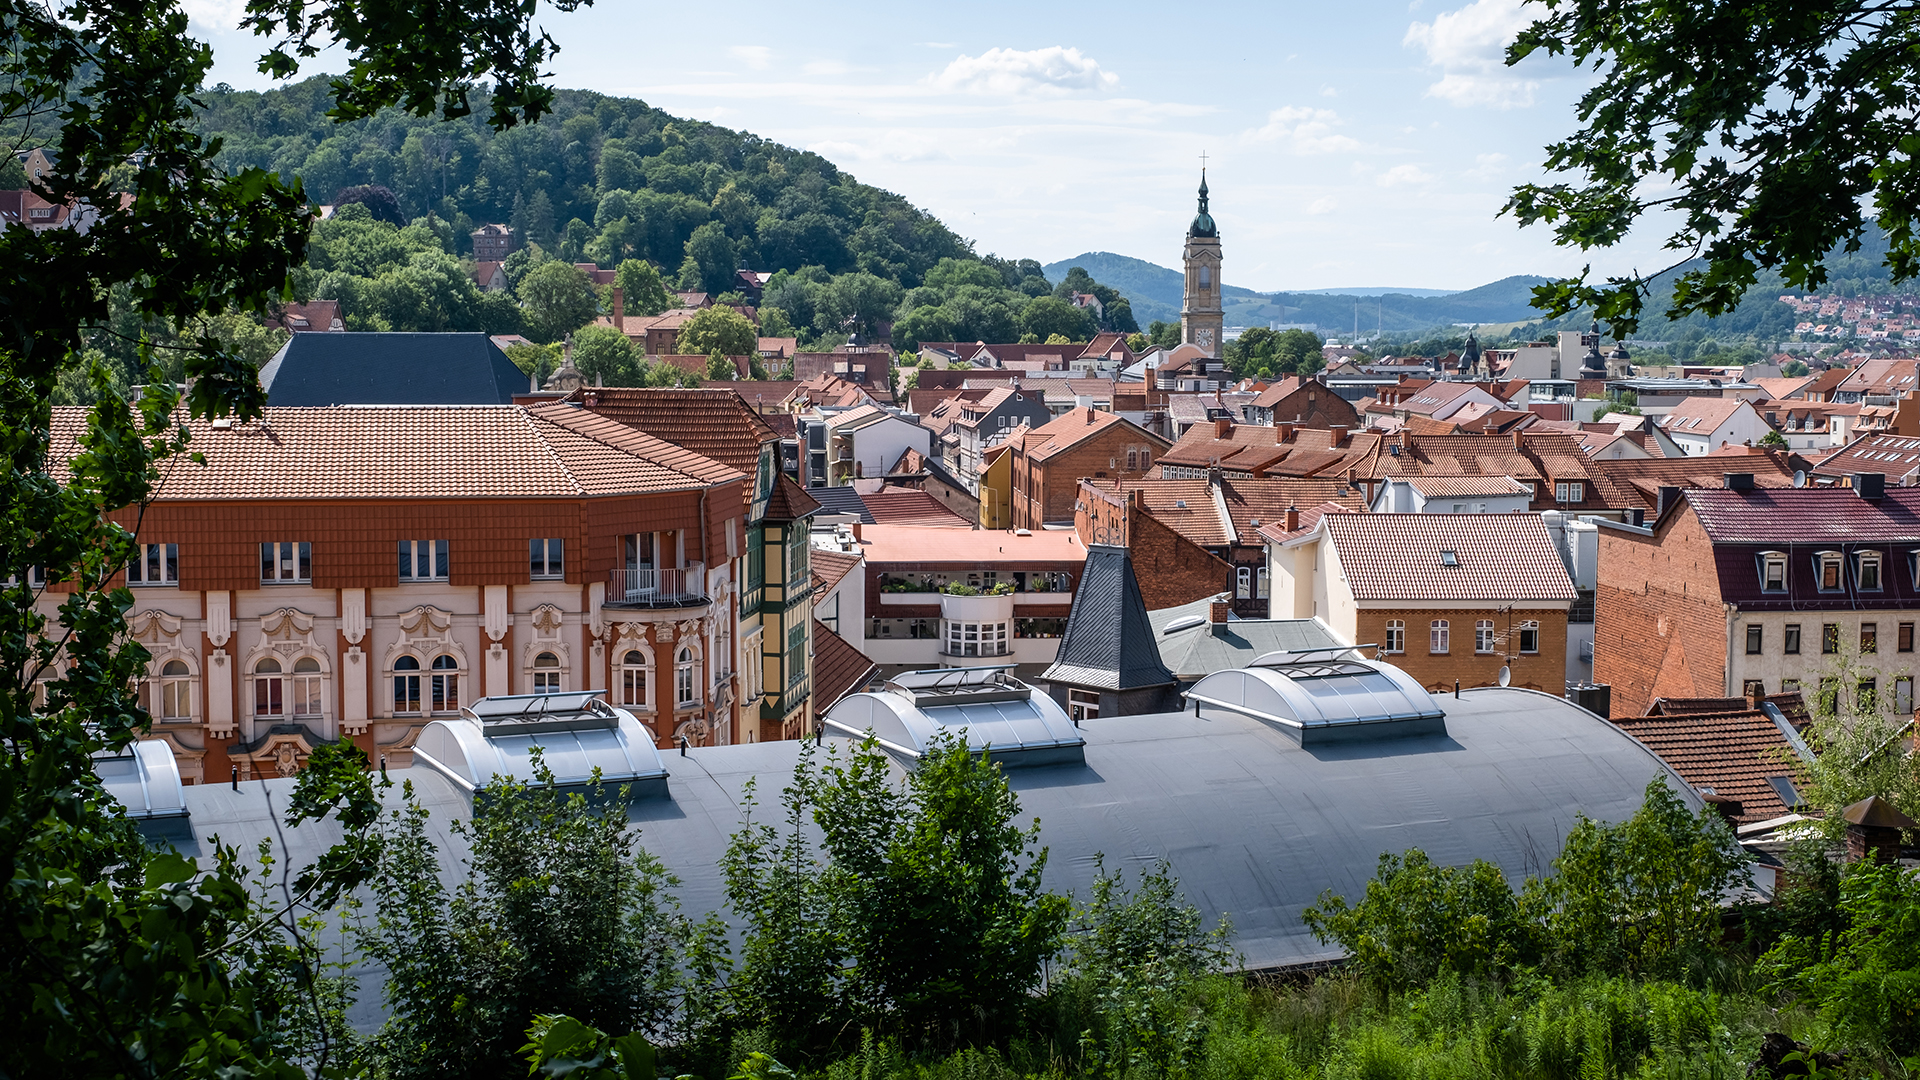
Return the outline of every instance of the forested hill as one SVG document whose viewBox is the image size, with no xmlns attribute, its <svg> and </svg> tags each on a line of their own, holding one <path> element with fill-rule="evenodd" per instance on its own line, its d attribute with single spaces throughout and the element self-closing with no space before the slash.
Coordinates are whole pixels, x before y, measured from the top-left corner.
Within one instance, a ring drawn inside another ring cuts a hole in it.
<svg viewBox="0 0 1920 1080">
<path fill-rule="evenodd" d="M 374 221 L 357 211 L 316 227 L 309 271 L 296 288 L 304 296 L 341 300 L 349 329 L 517 331 L 550 341 L 592 315 L 554 290 L 568 285 L 557 272 L 540 274 L 531 294 L 523 286 L 541 263 L 594 263 L 650 288 L 628 287 L 628 313 L 650 314 L 643 297 L 666 298 L 659 285 L 723 294 L 733 290 L 738 267 L 773 273 L 761 305 L 763 334 L 796 336 L 814 348 L 891 330 L 895 346 L 913 349 L 919 340 L 1086 339 L 1100 329 L 1137 330 L 1124 296 L 1084 275 L 1049 282 L 1036 261 L 981 255 L 940 221 L 898 195 L 859 182 L 821 156 L 716 125 L 677 118 L 640 101 L 575 90 L 558 90 L 553 113 L 539 123 L 496 133 L 486 126 L 487 105 L 476 101 L 472 117 L 448 124 L 389 111 L 342 126 L 329 120 L 327 78 L 318 76 L 271 92 L 241 92 L 222 86 L 204 94 L 203 128 L 221 140 L 220 162 L 232 170 L 255 166 L 301 182 L 313 203 L 364 202 Z M 475 226 L 506 223 L 531 244 L 505 265 L 510 294 L 484 297 L 457 281 Z M 1071 291 L 1093 292 L 1103 300 L 1100 313 L 1071 304 Z"/>
</svg>

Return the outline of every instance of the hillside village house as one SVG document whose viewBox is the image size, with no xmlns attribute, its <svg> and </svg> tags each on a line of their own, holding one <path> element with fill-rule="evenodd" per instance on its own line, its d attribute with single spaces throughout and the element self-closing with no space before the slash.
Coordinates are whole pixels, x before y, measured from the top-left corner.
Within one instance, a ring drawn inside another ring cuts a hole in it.
<svg viewBox="0 0 1920 1080">
<path fill-rule="evenodd" d="M 1568 614 L 1578 595 L 1555 543 L 1539 514 L 1387 514 L 1327 512 L 1308 525 L 1293 518 L 1262 529 L 1269 543 L 1274 618 L 1320 618 L 1342 640 L 1378 647 L 1381 656 L 1433 691 L 1498 684 L 1504 667 L 1512 684 L 1561 696 L 1566 690 Z"/>
<path fill-rule="evenodd" d="M 144 511 L 117 511 L 114 520 L 139 530 L 140 552 L 128 567 L 129 632 L 153 654 L 140 691 L 155 720 L 148 737 L 167 741 L 192 781 L 291 774 L 321 743 L 350 739 L 373 758 L 404 767 L 421 728 L 480 696 L 594 688 L 637 715 L 660 745 L 739 742 L 737 633 L 745 476 L 725 466 L 564 403 L 537 406 L 269 408 L 253 422 L 187 421 L 205 465 L 175 469 Z M 85 409 L 56 410 L 53 460 L 69 460 L 85 422 Z M 40 602 L 50 609 L 63 597 L 56 582 Z"/>
<path fill-rule="evenodd" d="M 1880 474 L 1858 474 L 1849 488 L 1763 488 L 1743 474 L 1730 474 L 1723 490 L 1682 490 L 1647 528 L 1601 526 L 1594 679 L 1611 684 L 1614 715 L 1640 716 L 1656 698 L 1728 697 L 1799 690 L 1812 700 L 1836 692 L 1904 716 L 1914 710 L 1915 625 L 1920 619 L 1920 592 L 1914 552 L 1920 549 L 1920 489 L 1886 487 Z"/>
</svg>

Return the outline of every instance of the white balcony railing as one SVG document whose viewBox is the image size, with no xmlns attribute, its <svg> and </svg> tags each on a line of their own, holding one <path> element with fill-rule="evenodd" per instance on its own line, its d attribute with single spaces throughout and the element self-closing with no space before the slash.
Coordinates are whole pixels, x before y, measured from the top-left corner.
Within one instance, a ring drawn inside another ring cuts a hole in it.
<svg viewBox="0 0 1920 1080">
<path fill-rule="evenodd" d="M 633 568 L 611 570 L 607 603 L 645 606 L 678 606 L 706 601 L 702 581 L 705 571 L 698 569 Z"/>
</svg>

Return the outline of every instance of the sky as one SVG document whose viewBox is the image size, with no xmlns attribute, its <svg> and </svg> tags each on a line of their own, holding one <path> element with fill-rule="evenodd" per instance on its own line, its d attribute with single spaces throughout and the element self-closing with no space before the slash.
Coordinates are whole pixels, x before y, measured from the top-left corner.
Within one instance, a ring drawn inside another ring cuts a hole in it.
<svg viewBox="0 0 1920 1080">
<path fill-rule="evenodd" d="M 1513 274 L 1571 275 L 1590 262 L 1597 274 L 1663 267 L 1658 236 L 1637 236 L 1611 251 L 1559 250 L 1543 225 L 1522 230 L 1497 214 L 1513 184 L 1540 179 L 1544 145 L 1578 130 L 1573 105 L 1594 76 L 1563 61 L 1532 59 L 1512 70 L 1501 63 L 1505 43 L 1531 18 L 1518 0 L 1310 3 L 1039 5 L 992 0 L 956 5 L 813 3 L 658 4 L 606 0 L 568 14 L 543 7 L 538 21 L 560 44 L 553 84 L 639 98 L 669 112 L 733 127 L 822 154 L 862 181 L 897 192 L 975 242 L 978 252 L 1049 262 L 1100 249 L 1177 267 L 1204 155 L 1228 283 L 1265 291 L 1380 286 L 1463 290 Z M 260 45 L 235 31 L 241 0 L 184 0 L 196 32 L 215 46 L 215 80 L 254 90 L 271 84 L 253 69 Z M 302 75 L 327 70 L 325 54 Z"/>
</svg>

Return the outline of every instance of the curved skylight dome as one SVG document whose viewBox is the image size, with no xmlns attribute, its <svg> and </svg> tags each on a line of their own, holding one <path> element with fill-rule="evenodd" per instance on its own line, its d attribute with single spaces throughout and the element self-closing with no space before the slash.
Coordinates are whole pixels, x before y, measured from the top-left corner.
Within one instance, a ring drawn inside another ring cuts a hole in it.
<svg viewBox="0 0 1920 1080">
<path fill-rule="evenodd" d="M 630 799 L 664 794 L 668 772 L 649 732 L 631 713 L 608 705 L 594 693 L 568 693 L 490 697 L 474 702 L 460 718 L 435 720 L 424 727 L 414 746 L 414 757 L 471 794 L 499 775 L 533 783 L 532 749 L 539 746 L 558 786 L 575 787 L 590 784 L 595 768 L 608 791 L 631 783 Z"/>
<path fill-rule="evenodd" d="M 130 817 L 136 821 L 187 816 L 184 788 L 172 747 L 165 739 L 137 740 L 116 754 L 104 752 L 93 758 L 93 769 L 107 791 L 123 806 Z"/>
<path fill-rule="evenodd" d="M 1084 740 L 1059 704 L 997 668 L 969 668 L 905 672 L 893 678 L 881 691 L 848 695 L 835 704 L 822 719 L 827 731 L 857 740 L 870 733 L 895 757 L 908 762 L 920 760 L 940 731 L 963 732 L 970 750 L 989 750 L 991 758 L 1012 767 L 1084 761 Z"/>
<path fill-rule="evenodd" d="M 1294 735 L 1303 745 L 1354 739 L 1445 733 L 1444 712 L 1424 688 L 1403 671 L 1390 665 L 1346 658 L 1325 650 L 1317 654 L 1269 653 L 1247 667 L 1216 672 L 1196 682 L 1186 695 L 1189 700 L 1247 715 L 1275 725 Z"/>
</svg>

